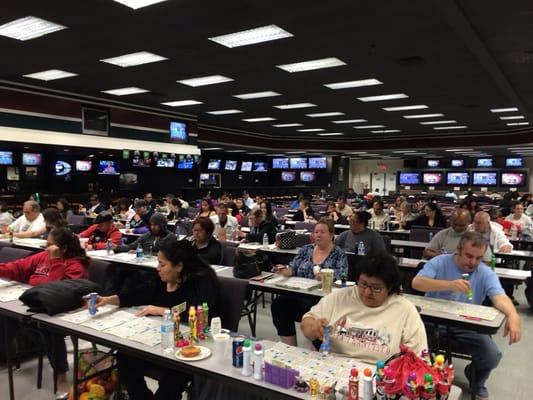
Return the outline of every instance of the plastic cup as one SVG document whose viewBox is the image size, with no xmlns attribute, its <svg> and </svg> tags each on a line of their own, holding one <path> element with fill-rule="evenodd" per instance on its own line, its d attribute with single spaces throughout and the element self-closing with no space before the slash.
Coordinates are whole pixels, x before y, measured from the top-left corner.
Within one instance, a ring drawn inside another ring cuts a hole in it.
<svg viewBox="0 0 533 400">
<path fill-rule="evenodd" d="M 332 292 L 334 275 L 334 270 L 332 269 L 322 269 L 320 272 L 321 276 L 323 293 L 328 294 Z"/>
<path fill-rule="evenodd" d="M 218 360 L 222 360 L 226 358 L 228 349 L 228 345 L 230 342 L 230 335 L 225 333 L 220 333 L 213 336 L 214 344 L 214 357 Z"/>
</svg>

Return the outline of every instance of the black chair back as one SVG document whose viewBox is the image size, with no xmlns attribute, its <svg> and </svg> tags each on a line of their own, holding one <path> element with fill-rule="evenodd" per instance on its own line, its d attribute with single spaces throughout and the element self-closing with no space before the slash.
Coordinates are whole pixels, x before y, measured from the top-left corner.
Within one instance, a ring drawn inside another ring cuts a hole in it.
<svg viewBox="0 0 533 400">
<path fill-rule="evenodd" d="M 218 277 L 219 289 L 219 298 L 217 304 L 217 310 L 222 322 L 222 327 L 231 331 L 232 332 L 237 332 L 248 286 L 248 282 L 245 280 L 241 280 L 223 277 Z"/>
<path fill-rule="evenodd" d="M 34 252 L 30 250 L 26 250 L 12 247 L 4 247 L 0 249 L 0 263 L 4 263 L 14 261 L 23 258 L 27 257 L 33 254 Z"/>
<path fill-rule="evenodd" d="M 93 259 L 92 258 L 88 268 L 88 277 L 90 281 L 100 284 L 101 287 L 104 287 L 110 276 L 111 272 L 111 263 L 109 262 Z"/>
</svg>

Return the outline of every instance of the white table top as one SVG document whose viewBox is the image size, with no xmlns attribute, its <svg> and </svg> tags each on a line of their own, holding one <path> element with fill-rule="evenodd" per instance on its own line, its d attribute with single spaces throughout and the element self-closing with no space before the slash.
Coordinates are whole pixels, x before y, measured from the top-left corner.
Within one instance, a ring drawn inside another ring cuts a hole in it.
<svg viewBox="0 0 533 400">
<path fill-rule="evenodd" d="M 139 237 L 143 235 L 141 234 L 132 232 L 134 231 L 130 229 L 126 229 L 122 228 L 119 230 L 122 235 L 129 236 Z"/>
<path fill-rule="evenodd" d="M 428 242 L 424 242 L 404 240 L 398 240 L 392 239 L 390 244 L 394 247 L 403 247 L 410 248 L 408 247 L 415 248 L 425 248 L 427 247 L 429 243 Z"/>
<path fill-rule="evenodd" d="M 45 246 L 46 247 L 47 242 L 45 239 L 33 238 L 14 238 L 13 243 L 14 246 L 21 247 L 36 249 L 40 249 L 42 250 Z M 9 239 L 5 238 L 0 238 L 0 241 L 5 242 L 9 242 Z"/>
</svg>

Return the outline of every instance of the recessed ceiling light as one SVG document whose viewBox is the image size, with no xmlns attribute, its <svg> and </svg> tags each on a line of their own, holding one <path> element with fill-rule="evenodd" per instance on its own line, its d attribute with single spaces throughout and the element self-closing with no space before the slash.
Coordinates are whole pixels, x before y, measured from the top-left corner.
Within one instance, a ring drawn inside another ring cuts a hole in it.
<svg viewBox="0 0 533 400">
<path fill-rule="evenodd" d="M 306 114 L 306 116 L 311 117 L 322 117 L 339 116 L 344 115 L 344 113 L 340 112 L 326 112 L 322 113 L 316 113 Z"/>
<path fill-rule="evenodd" d="M 362 97 L 356 98 L 359 100 L 363 102 L 381 101 L 399 99 L 406 98 L 410 97 L 409 96 L 403 93 L 398 93 L 396 94 L 381 95 L 373 96 Z"/>
<path fill-rule="evenodd" d="M 31 16 L 27 16 L 4 24 L 0 26 L 0 35 L 23 41 L 32 39 L 51 33 L 61 30 L 66 29 L 66 26 L 61 25 L 39 18 Z"/>
<path fill-rule="evenodd" d="M 442 124 L 457 123 L 457 121 L 455 120 L 443 120 L 441 121 L 432 121 L 420 122 L 421 125 L 435 125 Z"/>
<path fill-rule="evenodd" d="M 353 119 L 349 120 L 342 120 L 332 121 L 333 123 L 338 124 L 353 123 L 357 123 L 368 122 L 367 120 L 363 119 Z"/>
<path fill-rule="evenodd" d="M 412 105 L 410 106 L 405 106 L 387 107 L 383 108 L 383 110 L 388 111 L 405 111 L 410 110 L 425 109 L 430 108 L 426 105 Z"/>
<path fill-rule="evenodd" d="M 235 109 L 225 109 L 227 110 L 223 110 L 211 111 L 207 112 L 208 114 L 217 115 L 222 115 L 233 114 L 242 113 L 243 111 Z"/>
<path fill-rule="evenodd" d="M 392 153 L 398 154 L 411 153 L 417 153 L 417 151 L 407 150 L 400 150 L 396 151 L 392 151 Z"/>
<path fill-rule="evenodd" d="M 357 151 L 353 152 L 349 152 L 348 154 L 356 154 L 360 155 L 367 154 L 367 152 L 363 151 Z"/>
<path fill-rule="evenodd" d="M 149 91 L 147 90 L 135 87 L 125 87 L 127 88 L 122 88 L 109 90 L 101 91 L 104 93 L 120 96 L 127 95 L 143 93 L 145 93 Z"/>
<path fill-rule="evenodd" d="M 356 126 L 353 128 L 358 129 L 368 129 L 379 128 L 383 128 L 386 126 L 382 125 L 365 125 L 363 126 Z"/>
<path fill-rule="evenodd" d="M 433 114 L 426 114 L 408 115 L 404 115 L 403 118 L 408 119 L 430 118 L 444 117 L 443 116 L 445 115 L 441 113 L 435 113 Z"/>
<path fill-rule="evenodd" d="M 218 147 L 213 147 L 209 148 L 202 148 L 201 150 L 207 151 L 218 150 L 222 150 L 222 148 Z"/>
<path fill-rule="evenodd" d="M 313 128 L 309 129 L 299 129 L 296 131 L 303 132 L 317 132 L 324 131 L 324 129 L 320 128 Z"/>
<path fill-rule="evenodd" d="M 368 156 L 373 157 L 380 156 L 379 154 L 375 153 L 367 153 L 369 154 L 365 154 L 361 156 Z"/>
<path fill-rule="evenodd" d="M 196 87 L 209 85 L 222 83 L 232 81 L 234 80 L 231 78 L 220 75 L 211 75 L 207 76 L 182 80 L 178 80 L 177 82 L 191 87 Z"/>
<path fill-rule="evenodd" d="M 268 97 L 280 96 L 282 94 L 272 91 L 264 91 L 262 92 L 258 92 L 242 94 L 234 95 L 232 96 L 242 99 L 252 99 Z"/>
<path fill-rule="evenodd" d="M 210 40 L 229 48 L 237 47 L 275 40 L 291 37 L 293 36 L 292 34 L 275 25 L 270 25 L 237 32 L 208 38 Z"/>
<path fill-rule="evenodd" d="M 132 53 L 120 56 L 104 59 L 102 59 L 99 61 L 123 67 L 128 67 L 167 60 L 167 58 L 145 51 L 140 52 Z"/>
<path fill-rule="evenodd" d="M 391 129 L 389 130 L 374 130 L 370 132 L 372 133 L 397 133 L 402 131 L 395 129 Z"/>
<path fill-rule="evenodd" d="M 491 112 L 494 113 L 513 112 L 519 111 L 518 110 L 518 108 L 514 107 L 511 107 L 507 108 L 500 108 L 490 109 Z"/>
<path fill-rule="evenodd" d="M 60 70 L 56 69 L 48 70 L 30 74 L 23 75 L 24 77 L 42 80 L 47 81 L 58 79 L 66 78 L 79 75 L 78 74 Z"/>
<path fill-rule="evenodd" d="M 288 123 L 284 124 L 277 124 L 272 126 L 275 127 L 280 128 L 289 127 L 293 127 L 302 126 L 302 124 L 298 123 Z"/>
<path fill-rule="evenodd" d="M 167 1 L 168 0 L 114 0 L 114 1 L 124 5 L 131 8 L 135 10 L 151 5 L 162 2 Z"/>
<path fill-rule="evenodd" d="M 182 101 L 177 101 L 167 102 L 161 103 L 161 104 L 173 107 L 186 106 L 202 104 L 203 103 L 195 100 L 180 100 Z"/>
<path fill-rule="evenodd" d="M 339 133 L 335 132 L 337 133 L 319 133 L 316 135 L 321 136 L 337 136 L 344 135 L 344 133 Z"/>
<path fill-rule="evenodd" d="M 295 103 L 293 104 L 277 105 L 273 107 L 280 109 L 295 109 L 302 108 L 315 107 L 316 105 L 312 103 Z"/>
<path fill-rule="evenodd" d="M 464 129 L 468 127 L 464 125 L 461 126 L 453 126 L 435 127 L 432 129 L 437 130 L 443 130 L 460 129 Z"/>
<path fill-rule="evenodd" d="M 514 148 L 510 148 L 510 150 L 533 150 L 533 147 L 512 147 Z"/>
<path fill-rule="evenodd" d="M 313 60 L 302 62 L 280 65 L 275 66 L 291 73 L 295 72 L 299 72 L 320 69 L 334 67 L 346 65 L 346 63 L 336 58 L 332 57 L 330 58 L 326 58 Z"/>
<path fill-rule="evenodd" d="M 260 122 L 271 121 L 275 120 L 275 118 L 269 117 L 259 117 L 257 118 L 253 118 L 243 119 L 243 121 L 248 122 Z"/>
<path fill-rule="evenodd" d="M 247 150 L 239 149 L 236 149 L 232 150 L 228 150 L 225 152 L 236 153 L 240 152 L 244 152 Z"/>
<path fill-rule="evenodd" d="M 525 117 L 521 115 L 519 116 L 506 116 L 498 117 L 502 120 L 514 120 L 525 119 Z"/>
<path fill-rule="evenodd" d="M 531 124 L 528 122 L 514 122 L 512 123 L 506 123 L 507 126 L 526 126 Z"/>
<path fill-rule="evenodd" d="M 353 81 L 340 82 L 336 83 L 325 84 L 323 85 L 331 89 L 339 89 L 359 87 L 378 85 L 384 84 L 380 81 L 372 78 L 372 79 L 357 80 Z"/>
<path fill-rule="evenodd" d="M 475 149 L 445 149 L 446 152 L 465 152 L 472 151 Z"/>
</svg>

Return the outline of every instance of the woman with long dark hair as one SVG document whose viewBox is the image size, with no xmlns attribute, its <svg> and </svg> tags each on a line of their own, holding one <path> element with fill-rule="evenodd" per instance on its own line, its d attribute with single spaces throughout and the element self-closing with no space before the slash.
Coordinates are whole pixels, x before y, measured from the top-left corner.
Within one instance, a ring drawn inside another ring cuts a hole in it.
<svg viewBox="0 0 533 400">
<path fill-rule="evenodd" d="M 200 205 L 200 209 L 198 213 L 195 218 L 196 219 L 200 217 L 206 217 L 208 218 L 216 215 L 216 213 L 213 204 L 212 205 L 211 199 L 205 198 L 203 200 L 202 198 Z"/>
<path fill-rule="evenodd" d="M 62 197 L 57 200 L 56 205 L 57 210 L 59 211 L 65 220 L 68 219 L 69 216 L 73 215 L 73 212 L 71 208 L 70 204 L 66 198 Z"/>
</svg>

